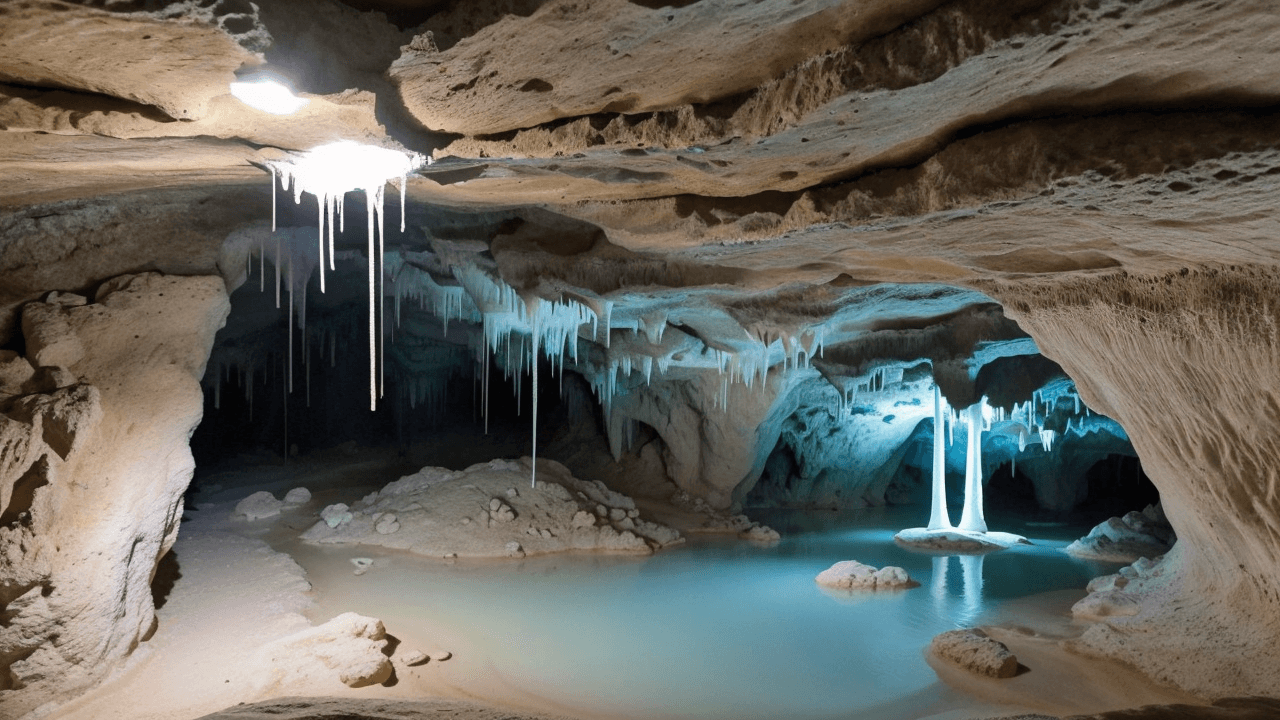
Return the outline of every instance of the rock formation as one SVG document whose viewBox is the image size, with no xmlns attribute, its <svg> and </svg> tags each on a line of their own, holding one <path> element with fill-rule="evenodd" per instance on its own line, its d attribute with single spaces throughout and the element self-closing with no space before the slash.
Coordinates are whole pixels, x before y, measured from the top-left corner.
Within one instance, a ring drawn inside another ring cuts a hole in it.
<svg viewBox="0 0 1280 720">
<path fill-rule="evenodd" d="M 935 637 L 930 645 L 929 651 L 936 656 L 955 664 L 973 673 L 999 679 L 1015 677 L 1019 666 L 1017 659 L 1005 645 L 987 636 L 981 629 L 961 629 L 943 633 Z"/>
<path fill-rule="evenodd" d="M 405 4 L 390 0 L 82 2 L 51 0 L 0 6 L 0 570 L 0 705 L 24 710 L 95 682 L 144 638 L 152 625 L 147 583 L 175 534 L 192 460 L 186 444 L 202 412 L 197 388 L 232 290 L 242 316 L 219 337 L 206 387 L 215 408 L 235 386 L 224 422 L 282 417 L 317 392 L 312 430 L 392 437 L 418 407 L 444 408 L 449 378 L 473 377 L 477 408 L 514 385 L 517 413 L 536 410 L 566 373 L 585 379 L 608 454 L 656 496 L 680 492 L 731 519 L 756 488 L 762 505 L 855 506 L 913 497 L 933 435 L 924 394 L 936 385 L 955 409 L 982 400 L 1009 412 L 1056 379 L 1017 385 L 1038 351 L 1063 369 L 1085 409 L 1041 411 L 1035 423 L 1043 453 L 1011 423 L 984 431 L 983 452 L 1019 463 L 1041 506 L 1061 512 L 1081 502 L 1082 475 L 1095 458 L 1136 450 L 1179 540 L 1154 571 L 1126 583 L 1135 614 L 1105 613 L 1080 644 L 1202 695 L 1275 693 L 1280 635 L 1280 385 L 1275 194 L 1280 180 L 1280 77 L 1272 71 L 1280 22 L 1267 1 L 853 0 L 670 3 L 568 0 Z M 324 295 L 308 270 L 323 205 L 273 192 L 278 170 L 339 139 L 432 158 L 407 179 L 401 231 L 354 198 L 342 214 Z M 413 510 L 375 500 L 328 511 L 317 531 L 385 543 L 412 531 Z M 272 74 L 309 102 L 292 117 L 253 111 L 230 94 L 230 82 Z M 520 526 L 521 498 L 496 495 L 475 508 L 473 520 Z M 537 551 L 542 533 L 502 539 L 502 553 Z M 866 447 L 840 465 L 825 434 Z M 385 227 L 384 246 L 371 251 L 374 224 Z"/>
<path fill-rule="evenodd" d="M 175 541 L 185 491 L 195 468 L 186 442 L 203 414 L 199 383 L 215 332 L 229 309 L 220 278 L 181 278 L 146 274 L 116 277 L 101 285 L 92 299 L 59 293 L 22 307 L 22 335 L 26 344 L 26 356 L 8 355 L 0 419 L 5 450 L 0 471 L 0 547 L 0 598 L 7 621 L 0 639 L 0 664 L 6 708 L 28 709 L 54 691 L 81 688 L 93 683 L 155 629 L 150 585 L 158 561 Z"/>
<path fill-rule="evenodd" d="M 540 459 L 537 487 L 528 487 L 532 463 L 527 459 L 519 461 L 496 460 L 459 471 L 428 467 L 394 482 L 348 508 L 345 504 L 330 506 L 321 512 L 321 519 L 301 537 L 312 543 L 379 545 L 437 558 L 474 557 L 520 557 L 573 550 L 646 554 L 684 541 L 680 534 L 671 528 L 642 519 L 632 499 L 612 491 L 600 483 L 577 480 L 558 462 Z"/>
</svg>

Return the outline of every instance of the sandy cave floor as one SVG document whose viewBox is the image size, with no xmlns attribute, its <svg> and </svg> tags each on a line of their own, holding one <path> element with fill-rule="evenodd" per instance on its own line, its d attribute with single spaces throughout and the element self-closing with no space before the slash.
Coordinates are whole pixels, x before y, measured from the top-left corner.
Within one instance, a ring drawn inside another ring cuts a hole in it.
<svg viewBox="0 0 1280 720">
<path fill-rule="evenodd" d="M 377 571 L 390 562 L 408 568 L 404 554 L 373 548 L 315 548 L 296 541 L 326 504 L 353 500 L 399 476 L 401 460 L 392 455 L 361 451 L 335 462 L 332 456 L 223 472 L 201 480 L 205 491 L 190 499 L 178 542 L 157 576 L 158 630 L 108 682 L 47 716 L 61 720 L 172 720 L 196 718 L 233 706 L 284 696 L 310 696 L 344 700 L 429 701 L 443 705 L 398 706 L 407 718 L 434 716 L 473 720 L 512 715 L 599 718 L 637 717 L 619 690 L 620 704 L 610 702 L 608 686 L 583 691 L 599 701 L 590 707 L 561 705 L 555 693 L 541 695 L 503 676 L 504 652 L 539 662 L 539 647 L 489 645 L 445 614 L 426 612 L 392 588 L 396 573 Z M 1028 712 L 1074 714 L 1159 703 L 1199 703 L 1194 697 L 1155 684 L 1120 664 L 1066 653 L 1061 643 L 1084 630 L 1069 617 L 1069 606 L 1085 594 L 1081 587 L 986 603 L 965 622 L 995 627 L 990 634 L 1007 644 L 1029 670 L 1010 680 L 986 680 L 929 659 L 936 676 L 925 678 L 920 689 L 874 709 L 845 716 L 953 720 Z M 397 662 L 393 681 L 353 690 L 334 680 L 267 688 L 253 654 L 265 644 L 350 610 L 383 619 L 398 654 L 413 649 L 452 652 L 451 659 L 408 668 Z M 553 567 L 538 557 L 522 561 L 467 561 L 492 576 L 547 573 L 564 564 L 586 573 L 646 560 L 595 555 L 561 555 Z M 262 488 L 279 496 L 300 485 L 315 493 L 311 503 L 269 519 L 252 522 L 230 519 L 236 501 Z M 676 662 L 671 657 L 630 657 L 626 646 L 606 651 L 619 662 L 610 672 L 627 684 L 633 663 Z M 349 556 L 375 557 L 375 565 L 367 575 L 353 577 Z M 756 551 L 745 541 L 716 539 L 736 555 Z M 841 610 L 858 613 L 860 600 L 852 599 Z M 522 580 L 494 590 L 518 593 Z M 766 651 L 760 672 L 771 672 Z M 714 713 L 691 713 L 688 717 L 720 717 Z M 565 634 L 581 633 L 566 622 Z M 413 557 L 417 563 L 444 563 Z M 688 552 L 679 547 L 662 553 Z"/>
</svg>

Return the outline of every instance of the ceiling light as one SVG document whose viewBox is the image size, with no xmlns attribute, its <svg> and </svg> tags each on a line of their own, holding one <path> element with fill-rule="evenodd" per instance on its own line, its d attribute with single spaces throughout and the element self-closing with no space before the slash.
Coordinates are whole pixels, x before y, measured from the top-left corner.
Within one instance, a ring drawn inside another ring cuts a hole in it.
<svg viewBox="0 0 1280 720">
<path fill-rule="evenodd" d="M 247 105 L 264 112 L 277 115 L 291 115 L 309 103 L 308 99 L 296 97 L 289 88 L 277 80 L 269 77 L 264 77 L 253 80 L 230 82 L 230 90 L 233 95 Z"/>
</svg>

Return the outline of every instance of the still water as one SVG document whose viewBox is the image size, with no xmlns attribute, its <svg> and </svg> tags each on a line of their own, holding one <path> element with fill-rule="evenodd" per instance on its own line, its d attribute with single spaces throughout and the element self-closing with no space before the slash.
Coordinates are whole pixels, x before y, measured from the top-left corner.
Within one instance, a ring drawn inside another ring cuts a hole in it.
<svg viewBox="0 0 1280 720">
<path fill-rule="evenodd" d="M 521 561 L 445 564 L 372 548 L 289 548 L 315 581 L 322 597 L 318 615 L 349 609 L 383 618 L 391 632 L 413 633 L 413 625 L 450 628 L 452 648 L 489 658 L 488 668 L 513 689 L 569 713 L 586 716 L 707 720 L 769 718 L 909 718 L 940 712 L 964 701 L 927 666 L 922 651 L 939 632 L 998 619 L 999 606 L 1006 601 L 1049 591 L 1084 587 L 1088 580 L 1115 567 L 1073 559 L 1058 550 L 1083 529 L 996 526 L 1028 536 L 1035 544 L 983 556 L 932 556 L 898 548 L 891 539 L 897 529 L 920 522 L 915 511 L 871 510 L 818 516 L 784 512 L 756 515 L 783 533 L 783 541 L 767 548 L 728 538 L 692 538 L 687 545 L 642 559 L 569 554 Z M 836 561 L 902 566 L 921 586 L 908 590 L 851 594 L 820 590 L 813 577 Z M 352 577 L 347 559 L 359 555 L 374 557 L 378 562 L 364 577 Z"/>
</svg>

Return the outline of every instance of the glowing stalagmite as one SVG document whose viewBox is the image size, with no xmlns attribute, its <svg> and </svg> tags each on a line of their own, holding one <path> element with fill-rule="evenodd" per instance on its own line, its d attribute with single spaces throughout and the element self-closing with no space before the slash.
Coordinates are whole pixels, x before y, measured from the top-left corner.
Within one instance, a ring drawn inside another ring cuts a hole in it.
<svg viewBox="0 0 1280 720">
<path fill-rule="evenodd" d="M 983 514 L 983 498 L 981 448 L 981 437 L 984 421 L 983 413 L 985 401 L 979 401 L 966 410 L 968 441 L 966 457 L 965 502 L 959 529 L 965 531 L 986 533 L 988 529 Z"/>
<path fill-rule="evenodd" d="M 934 385 L 934 442 L 932 488 L 932 507 L 928 530 L 948 530 L 952 528 L 946 504 L 945 485 L 945 451 L 943 403 L 939 387 Z"/>
</svg>

